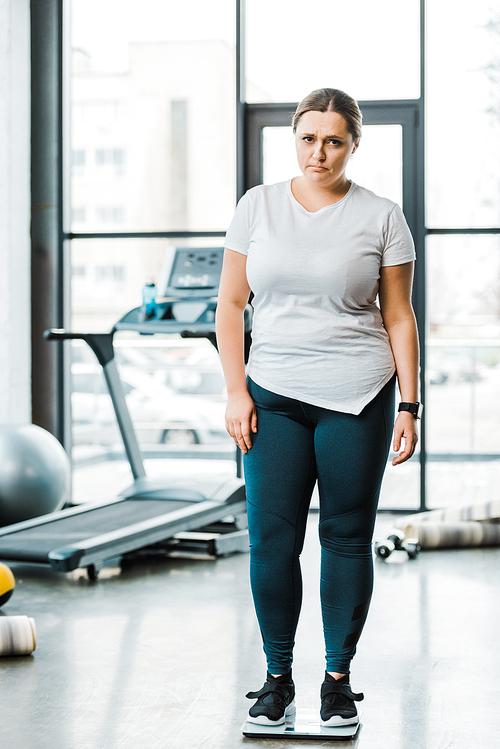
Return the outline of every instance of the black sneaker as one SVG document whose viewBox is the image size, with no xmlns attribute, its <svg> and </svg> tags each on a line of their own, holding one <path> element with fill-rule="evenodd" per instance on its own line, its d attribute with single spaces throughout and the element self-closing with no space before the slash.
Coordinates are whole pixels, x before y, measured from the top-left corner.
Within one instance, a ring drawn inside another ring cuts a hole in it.
<svg viewBox="0 0 500 749">
<path fill-rule="evenodd" d="M 359 722 L 359 717 L 354 702 L 363 700 L 364 696 L 362 693 L 356 694 L 352 692 L 349 682 L 349 676 L 348 674 L 336 679 L 326 672 L 324 681 L 321 687 L 321 709 L 320 713 L 321 725 L 326 726 L 338 726 L 355 724 Z"/>
<path fill-rule="evenodd" d="M 246 698 L 258 700 L 250 709 L 247 719 L 248 722 L 263 725 L 280 725 L 285 723 L 285 717 L 295 713 L 296 709 L 294 700 L 295 694 L 295 689 L 290 672 L 275 678 L 268 672 L 266 677 L 266 681 L 264 685 L 259 691 L 247 693 Z"/>
</svg>

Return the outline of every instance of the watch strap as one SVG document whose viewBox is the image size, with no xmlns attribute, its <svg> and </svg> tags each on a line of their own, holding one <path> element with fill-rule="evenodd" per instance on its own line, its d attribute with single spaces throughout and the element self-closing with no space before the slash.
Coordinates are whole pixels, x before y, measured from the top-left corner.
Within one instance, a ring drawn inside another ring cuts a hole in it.
<svg viewBox="0 0 500 749">
<path fill-rule="evenodd" d="M 400 402 L 398 409 L 399 412 L 403 411 L 407 411 L 413 414 L 414 418 L 420 419 L 422 414 L 423 408 L 423 404 L 419 402 L 414 403 L 406 402 Z"/>
</svg>

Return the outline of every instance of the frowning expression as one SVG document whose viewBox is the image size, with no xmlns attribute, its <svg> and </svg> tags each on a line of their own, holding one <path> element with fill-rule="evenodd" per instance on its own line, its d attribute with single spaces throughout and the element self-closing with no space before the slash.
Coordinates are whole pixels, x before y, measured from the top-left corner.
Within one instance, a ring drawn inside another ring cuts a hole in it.
<svg viewBox="0 0 500 749">
<path fill-rule="evenodd" d="M 343 184 L 346 180 L 345 171 L 350 158 L 358 146 L 348 129 L 344 117 L 335 112 L 328 112 L 308 111 L 303 114 L 298 123 L 295 138 L 298 162 L 301 170 L 305 177 L 319 187 L 330 188 Z"/>
</svg>

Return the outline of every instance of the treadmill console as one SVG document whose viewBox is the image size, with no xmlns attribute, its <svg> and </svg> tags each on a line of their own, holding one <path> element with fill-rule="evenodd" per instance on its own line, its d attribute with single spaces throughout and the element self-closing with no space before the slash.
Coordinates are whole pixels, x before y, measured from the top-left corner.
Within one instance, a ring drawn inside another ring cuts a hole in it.
<svg viewBox="0 0 500 749">
<path fill-rule="evenodd" d="M 224 251 L 224 247 L 193 248 L 172 246 L 167 248 L 156 287 L 156 313 L 147 318 L 143 307 L 135 308 L 124 315 L 114 326 L 114 330 L 133 330 L 145 335 L 159 333 L 174 333 L 186 337 L 205 337 L 216 346 L 215 331 L 215 317 Z M 248 304 L 245 312 L 246 356 L 248 356 L 252 315 L 252 308 Z"/>
<path fill-rule="evenodd" d="M 166 252 L 157 285 L 157 299 L 168 297 L 180 298 L 207 297 L 217 296 L 222 268 L 224 248 L 186 248 L 170 247 Z"/>
</svg>

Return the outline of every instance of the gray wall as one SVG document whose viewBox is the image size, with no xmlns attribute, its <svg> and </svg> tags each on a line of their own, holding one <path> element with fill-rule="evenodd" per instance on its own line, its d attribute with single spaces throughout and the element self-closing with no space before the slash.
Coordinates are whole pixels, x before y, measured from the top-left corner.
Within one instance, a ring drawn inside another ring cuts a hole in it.
<svg viewBox="0 0 500 749">
<path fill-rule="evenodd" d="M 30 17 L 30 0 L 0 0 L 0 424 L 31 423 L 30 272 Z"/>
</svg>

